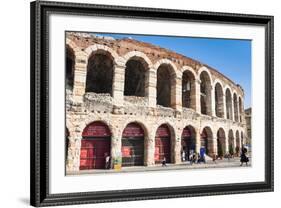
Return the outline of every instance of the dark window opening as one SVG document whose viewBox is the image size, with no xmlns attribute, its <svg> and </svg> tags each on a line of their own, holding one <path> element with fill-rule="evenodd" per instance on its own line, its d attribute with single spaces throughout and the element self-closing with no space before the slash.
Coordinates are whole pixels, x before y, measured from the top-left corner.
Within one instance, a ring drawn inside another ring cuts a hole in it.
<svg viewBox="0 0 281 208">
<path fill-rule="evenodd" d="M 201 95 L 200 102 L 201 100 L 201 113 L 207 115 L 207 110 L 206 99 L 205 101 L 206 97 L 207 96 Z"/>
<path fill-rule="evenodd" d="M 182 106 L 186 108 L 191 108 L 195 109 L 195 100 L 194 102 L 195 96 L 195 90 L 194 77 L 191 72 L 186 71 L 183 73 L 182 80 Z"/>
<path fill-rule="evenodd" d="M 86 85 L 86 92 L 105 93 L 112 95 L 112 91 L 113 73 L 113 61 L 109 55 L 101 54 L 95 54 L 89 59 L 88 64 L 87 74 Z"/>
<path fill-rule="evenodd" d="M 144 97 L 145 95 L 145 82 L 146 78 L 145 73 L 146 70 L 145 69 L 144 64 L 137 60 L 129 60 L 126 65 L 125 74 L 125 86 L 124 95 L 127 96 L 133 96 Z"/>
<path fill-rule="evenodd" d="M 224 114 L 223 99 L 223 91 L 221 85 L 217 83 L 215 87 L 215 106 L 216 116 L 222 118 L 223 118 Z"/>
<path fill-rule="evenodd" d="M 227 89 L 226 92 L 226 107 L 227 115 L 227 119 L 232 119 L 232 99 L 231 94 L 229 89 Z"/>
<path fill-rule="evenodd" d="M 211 116 L 212 115 L 211 102 L 211 83 L 209 75 L 205 71 L 201 73 L 200 78 L 200 89 L 201 97 L 200 95 L 201 103 L 201 113 L 207 115 Z"/>
<path fill-rule="evenodd" d="M 243 114 L 242 101 L 240 97 L 239 98 L 239 106 L 240 118 L 240 122 L 242 122 L 242 112 Z"/>
<path fill-rule="evenodd" d="M 172 83 L 171 70 L 168 65 L 163 64 L 163 65 L 160 66 L 157 71 L 157 105 L 160 105 L 166 107 L 171 107 L 171 95 Z"/>
<path fill-rule="evenodd" d="M 73 50 L 67 46 L 66 51 L 67 55 L 66 53 L 66 89 L 70 89 L 71 90 L 73 89 L 74 79 L 74 74 L 75 62 L 75 58 Z"/>
<path fill-rule="evenodd" d="M 238 121 L 238 108 L 237 97 L 235 93 L 234 95 L 233 101 L 234 105 L 234 117 L 235 121 L 239 122 Z"/>
</svg>

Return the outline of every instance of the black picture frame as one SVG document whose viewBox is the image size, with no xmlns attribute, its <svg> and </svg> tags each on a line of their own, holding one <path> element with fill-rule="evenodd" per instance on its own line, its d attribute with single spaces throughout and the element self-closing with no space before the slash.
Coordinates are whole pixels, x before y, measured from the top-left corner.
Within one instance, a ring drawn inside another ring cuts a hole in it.
<svg viewBox="0 0 281 208">
<path fill-rule="evenodd" d="M 30 146 L 31 150 L 30 155 L 31 170 L 30 178 L 31 182 L 30 187 L 30 204 L 34 206 L 44 206 L 67 205 L 93 203 L 125 201 L 185 197 L 212 195 L 263 192 L 273 191 L 274 187 L 273 128 L 273 45 L 273 24 L 274 18 L 271 16 L 208 12 L 202 11 L 190 11 L 148 8 L 102 5 L 39 1 L 31 2 L 31 54 L 30 58 L 31 66 L 31 141 Z M 243 25 L 255 25 L 264 26 L 266 31 L 265 38 L 265 104 L 265 182 L 237 183 L 233 184 L 189 186 L 184 187 L 154 188 L 127 190 L 90 192 L 58 194 L 49 194 L 49 98 L 48 94 L 49 90 L 48 58 L 49 54 L 48 43 L 48 16 L 52 13 L 83 15 L 94 15 L 103 16 L 154 19 L 178 21 L 185 21 L 232 24 Z"/>
</svg>

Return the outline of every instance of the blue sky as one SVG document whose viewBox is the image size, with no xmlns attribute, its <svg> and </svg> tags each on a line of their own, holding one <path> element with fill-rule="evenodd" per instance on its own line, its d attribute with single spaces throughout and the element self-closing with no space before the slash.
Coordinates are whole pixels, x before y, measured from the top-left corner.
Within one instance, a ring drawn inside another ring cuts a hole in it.
<svg viewBox="0 0 281 208">
<path fill-rule="evenodd" d="M 137 40 L 150 43 L 161 47 L 166 48 L 181 54 L 199 61 L 210 66 L 214 68 L 235 82 L 243 87 L 245 94 L 245 100 L 244 102 L 245 108 L 251 107 L 251 41 L 249 40 L 220 39 L 208 38 L 177 37 L 175 36 L 157 36 L 143 35 L 121 34 L 110 34 L 106 33 L 100 35 L 106 36 L 110 36 L 117 39 L 130 37 Z"/>
</svg>

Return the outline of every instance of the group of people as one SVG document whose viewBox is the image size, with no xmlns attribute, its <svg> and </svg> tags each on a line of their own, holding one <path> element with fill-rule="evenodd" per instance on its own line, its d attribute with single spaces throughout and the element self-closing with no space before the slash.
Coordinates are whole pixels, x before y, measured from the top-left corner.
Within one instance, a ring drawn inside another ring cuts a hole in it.
<svg viewBox="0 0 281 208">
<path fill-rule="evenodd" d="M 185 161 L 189 161 L 191 165 L 194 163 L 198 163 L 196 164 L 202 163 L 200 162 L 206 163 L 206 161 L 205 157 L 206 151 L 205 147 L 201 147 L 199 153 L 197 153 L 192 149 L 188 151 L 184 150 L 182 150 L 181 154 L 181 158 L 183 162 Z M 247 148 L 243 146 L 241 149 L 240 156 L 240 162 L 241 162 L 240 166 L 243 166 L 244 162 L 247 166 L 250 158 L 247 156 Z M 217 155 L 213 155 L 212 160 L 215 164 L 216 162 L 216 160 L 220 157 Z M 228 160 L 229 162 L 230 158 L 234 157 L 234 155 L 228 154 L 227 153 L 225 156 Z M 237 157 L 239 154 L 239 149 L 235 151 L 237 151 Z"/>
<path fill-rule="evenodd" d="M 200 164 L 201 163 L 206 163 L 206 161 L 205 157 L 206 151 L 204 147 L 201 147 L 199 153 L 197 153 L 192 149 L 188 151 L 183 150 L 181 153 L 181 158 L 183 162 L 185 161 L 189 161 L 191 165 L 194 163 Z M 240 159 L 241 164 L 239 165 L 242 166 L 245 162 L 247 166 L 250 158 L 247 156 L 247 148 L 246 148 L 243 146 L 241 150 Z M 110 155 L 106 153 L 105 156 L 105 169 L 111 169 L 112 163 Z M 167 166 L 166 162 L 166 158 L 164 157 L 162 161 L 162 166 Z M 212 159 L 214 163 L 215 163 L 218 157 L 217 155 L 214 155 Z M 228 154 L 227 158 L 230 159 L 230 154 Z"/>
<path fill-rule="evenodd" d="M 200 162 L 206 163 L 205 154 L 205 149 L 203 146 L 200 150 L 200 153 L 196 153 L 194 149 L 190 149 L 189 151 L 184 150 L 181 152 L 182 160 L 183 161 L 189 161 L 191 165 L 194 163 L 202 163 Z"/>
</svg>

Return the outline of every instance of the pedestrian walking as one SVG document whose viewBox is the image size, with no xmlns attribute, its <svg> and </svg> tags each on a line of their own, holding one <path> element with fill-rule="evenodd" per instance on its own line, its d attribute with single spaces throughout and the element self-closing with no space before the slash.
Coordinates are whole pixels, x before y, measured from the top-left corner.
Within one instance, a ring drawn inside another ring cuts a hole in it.
<svg viewBox="0 0 281 208">
<path fill-rule="evenodd" d="M 111 164 L 110 166 L 111 161 L 110 163 L 111 158 L 108 153 L 105 153 L 105 169 L 110 169 Z"/>
<path fill-rule="evenodd" d="M 195 157 L 195 153 L 191 153 L 193 154 L 190 154 L 189 159 L 190 165 L 191 165 L 195 162 L 197 161 L 194 161 Z"/>
<path fill-rule="evenodd" d="M 182 154 L 182 161 L 183 163 L 186 159 L 185 151 L 183 149 Z"/>
<path fill-rule="evenodd" d="M 167 166 L 166 162 L 166 158 L 164 157 L 162 161 L 162 167 L 165 166 Z"/>
<path fill-rule="evenodd" d="M 192 158 L 194 151 L 195 150 L 191 149 L 188 151 L 188 158 L 189 162 L 191 157 Z"/>
<path fill-rule="evenodd" d="M 246 154 L 247 153 L 247 149 L 244 147 L 242 147 L 240 159 L 241 164 L 239 165 L 242 166 L 243 166 L 243 163 L 246 163 L 246 167 L 248 165 L 249 159 Z"/>
<path fill-rule="evenodd" d="M 196 163 L 198 159 L 197 156 L 197 155 L 194 151 L 193 155 L 193 159 L 192 157 L 193 163 Z"/>
<path fill-rule="evenodd" d="M 205 153 L 206 153 L 205 147 L 201 147 L 200 150 L 200 162 L 202 162 L 206 163 L 205 157 Z"/>
</svg>

